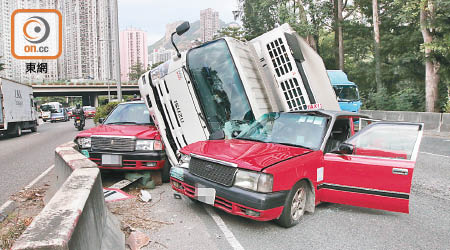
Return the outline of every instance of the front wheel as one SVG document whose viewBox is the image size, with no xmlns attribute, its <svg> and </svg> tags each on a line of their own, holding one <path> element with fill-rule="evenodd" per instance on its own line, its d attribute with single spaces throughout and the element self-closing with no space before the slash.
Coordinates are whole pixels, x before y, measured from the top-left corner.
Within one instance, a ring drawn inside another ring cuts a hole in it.
<svg viewBox="0 0 450 250">
<path fill-rule="evenodd" d="M 162 169 L 161 170 L 161 176 L 162 180 L 164 183 L 168 183 L 170 180 L 170 171 L 171 165 L 168 159 L 166 157 L 165 162 L 165 163 Z"/>
<path fill-rule="evenodd" d="M 306 204 L 307 199 L 310 194 L 309 189 L 305 181 L 301 181 L 294 185 L 287 198 L 285 202 L 283 211 L 280 217 L 277 222 L 280 226 L 288 228 L 298 224 L 303 215 L 304 215 Z"/>
</svg>

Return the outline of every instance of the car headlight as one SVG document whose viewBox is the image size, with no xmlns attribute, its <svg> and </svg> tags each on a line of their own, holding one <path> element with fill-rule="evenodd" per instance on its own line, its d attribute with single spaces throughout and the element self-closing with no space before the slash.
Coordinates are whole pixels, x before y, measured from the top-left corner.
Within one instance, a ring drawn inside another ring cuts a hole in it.
<svg viewBox="0 0 450 250">
<path fill-rule="evenodd" d="M 77 139 L 77 143 L 80 148 L 90 148 L 91 146 L 91 138 L 89 137 L 81 137 Z"/>
<path fill-rule="evenodd" d="M 259 172 L 249 171 L 239 169 L 236 174 L 234 185 L 242 188 L 265 193 L 270 192 L 272 192 L 273 184 L 273 176 L 270 174 L 263 173 Z"/>
<path fill-rule="evenodd" d="M 136 140 L 136 144 L 135 149 L 137 151 L 150 151 L 154 150 L 154 140 Z"/>
<path fill-rule="evenodd" d="M 179 167 L 188 169 L 189 167 L 189 165 L 191 157 L 190 155 L 185 155 L 187 154 L 180 153 L 180 157 L 179 160 L 180 164 Z"/>
</svg>

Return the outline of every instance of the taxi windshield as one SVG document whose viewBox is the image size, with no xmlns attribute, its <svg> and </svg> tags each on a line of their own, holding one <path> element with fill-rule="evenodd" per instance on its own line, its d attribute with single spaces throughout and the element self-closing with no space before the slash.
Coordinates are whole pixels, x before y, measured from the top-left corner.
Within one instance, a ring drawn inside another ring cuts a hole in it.
<svg viewBox="0 0 450 250">
<path fill-rule="evenodd" d="M 104 123 L 104 124 L 115 125 L 113 124 L 120 125 L 149 125 L 153 124 L 153 123 L 150 117 L 149 112 L 144 103 L 139 103 L 135 104 L 120 104 L 113 110 Z"/>
<path fill-rule="evenodd" d="M 292 146 L 296 146 L 316 150 L 320 148 L 327 126 L 328 117 L 326 117 L 313 114 L 291 113 L 282 113 L 272 112 L 264 115 L 258 120 L 253 123 L 249 128 L 238 135 L 236 139 L 248 140 L 287 145 Z"/>
</svg>

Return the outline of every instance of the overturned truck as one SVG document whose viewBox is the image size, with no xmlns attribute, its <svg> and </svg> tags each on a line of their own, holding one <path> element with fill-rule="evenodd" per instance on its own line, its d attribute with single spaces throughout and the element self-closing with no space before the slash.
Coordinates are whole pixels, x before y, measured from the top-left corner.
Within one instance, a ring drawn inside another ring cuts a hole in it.
<svg viewBox="0 0 450 250">
<path fill-rule="evenodd" d="M 211 134 L 221 131 L 229 138 L 248 127 L 256 119 L 269 111 L 295 111 L 321 107 L 328 110 L 340 110 L 322 59 L 287 23 L 248 42 L 242 42 L 232 38 L 223 38 L 203 44 L 178 55 L 154 69 L 143 74 L 139 80 L 140 92 L 160 132 L 166 147 L 166 154 L 172 165 L 177 164 L 179 159 L 178 150 L 186 145 L 199 141 L 208 139 Z M 180 36 L 189 29 L 189 23 L 184 23 L 178 27 L 176 33 Z"/>
</svg>

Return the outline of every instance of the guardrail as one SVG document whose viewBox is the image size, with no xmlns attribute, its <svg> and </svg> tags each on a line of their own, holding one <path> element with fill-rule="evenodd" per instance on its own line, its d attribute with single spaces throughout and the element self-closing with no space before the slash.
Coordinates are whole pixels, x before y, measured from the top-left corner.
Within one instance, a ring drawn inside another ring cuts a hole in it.
<svg viewBox="0 0 450 250">
<path fill-rule="evenodd" d="M 50 193 L 46 196 L 49 200 L 45 207 L 15 243 L 11 249 L 125 249 L 125 238 L 118 221 L 107 209 L 104 198 L 102 184 L 99 170 L 95 164 L 76 151 L 74 143 L 66 143 L 57 148 L 55 154 L 55 169 L 57 178 L 52 187 Z"/>
<path fill-rule="evenodd" d="M 443 113 L 421 112 L 395 111 L 388 111 L 366 110 L 362 110 L 361 113 L 369 115 L 373 118 L 376 119 L 392 121 L 420 122 L 424 123 L 424 129 L 426 130 L 440 132 L 450 132 L 450 113 Z"/>
</svg>

